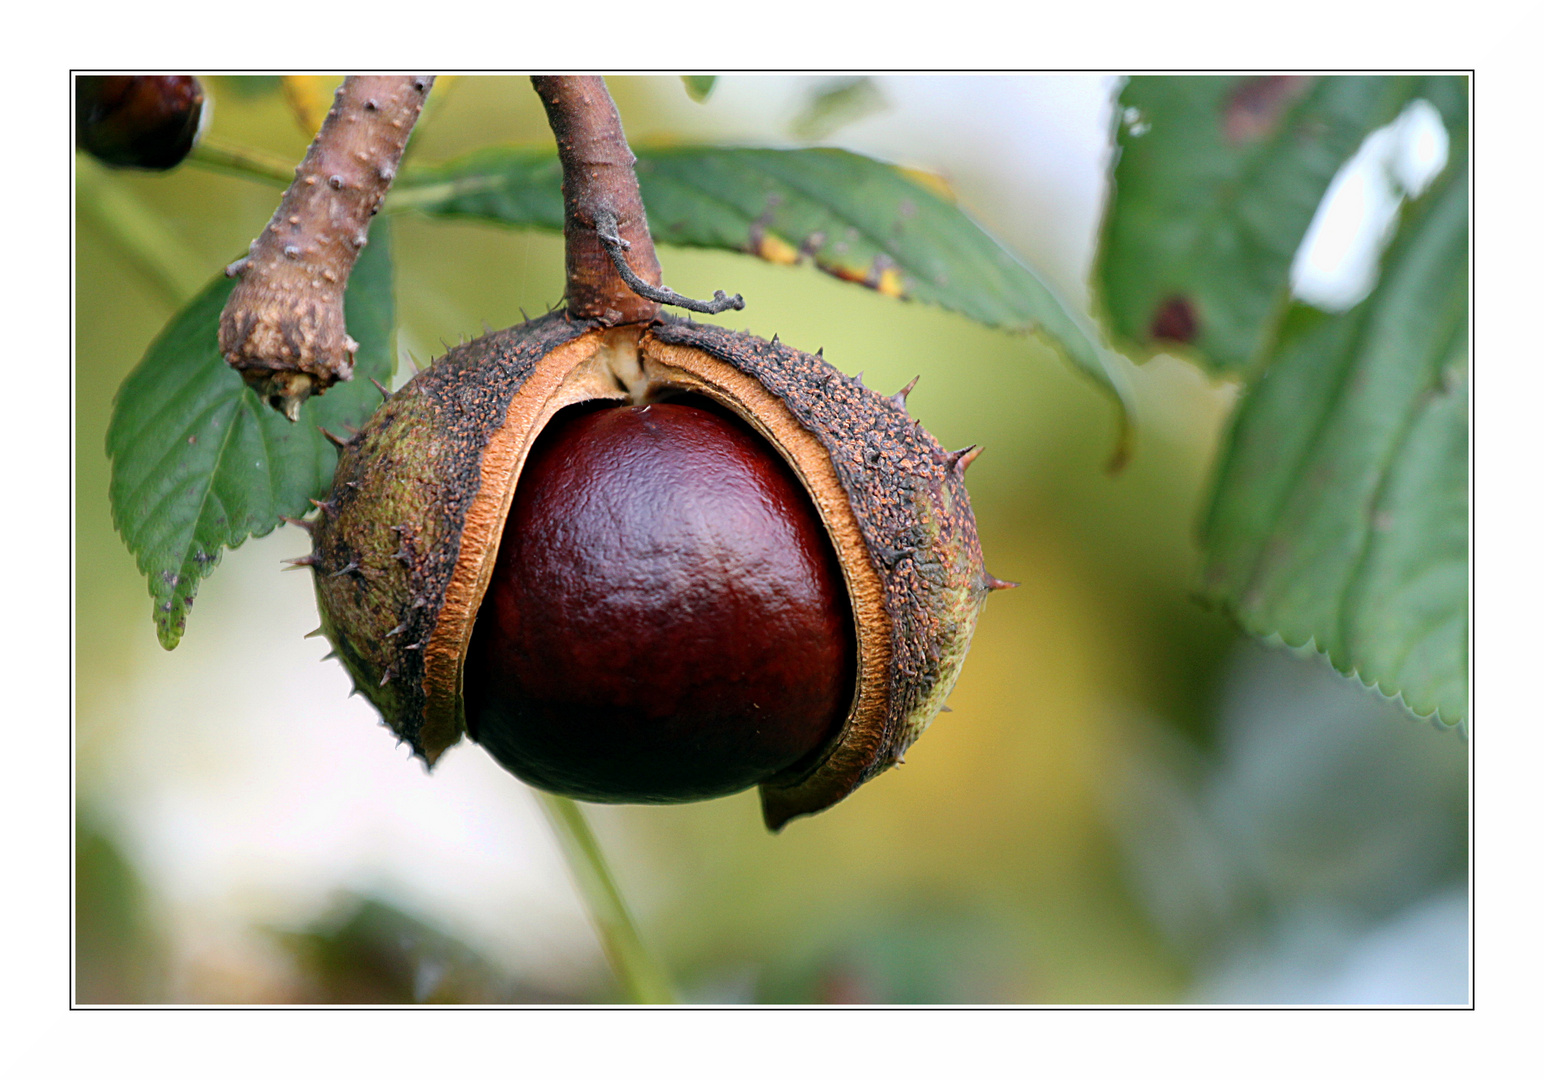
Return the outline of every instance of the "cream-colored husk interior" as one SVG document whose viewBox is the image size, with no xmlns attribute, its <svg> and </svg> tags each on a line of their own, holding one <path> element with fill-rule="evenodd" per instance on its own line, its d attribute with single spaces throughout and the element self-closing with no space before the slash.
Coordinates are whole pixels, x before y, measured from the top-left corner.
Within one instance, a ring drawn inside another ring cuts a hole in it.
<svg viewBox="0 0 1544 1080">
<path fill-rule="evenodd" d="M 639 326 L 596 331 L 558 347 L 543 360 L 511 400 L 504 425 L 490 441 L 483 458 L 480 489 L 468 511 L 458 560 L 425 657 L 426 728 L 439 728 L 455 742 L 466 729 L 461 684 L 463 666 L 478 610 L 491 578 L 503 530 L 523 466 L 538 435 L 559 410 L 584 401 L 611 400 L 643 404 L 685 391 L 702 394 L 736 413 L 778 449 L 808 491 L 836 549 L 857 623 L 858 677 L 854 700 L 841 734 L 811 774 L 787 778 L 791 787 L 843 788 L 833 799 L 857 784 L 859 771 L 881 750 L 888 698 L 891 629 L 882 589 L 848 501 L 826 451 L 777 398 L 754 379 L 696 349 L 663 344 L 645 336 Z"/>
</svg>

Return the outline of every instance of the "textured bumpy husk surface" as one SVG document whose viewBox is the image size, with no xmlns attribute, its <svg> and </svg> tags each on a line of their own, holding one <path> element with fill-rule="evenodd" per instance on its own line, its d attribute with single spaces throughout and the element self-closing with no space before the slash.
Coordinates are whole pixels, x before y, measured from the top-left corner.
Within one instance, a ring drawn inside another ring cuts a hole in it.
<svg viewBox="0 0 1544 1080">
<path fill-rule="evenodd" d="M 790 817 L 822 810 L 896 762 L 942 707 L 960 669 L 976 619 L 992 580 L 984 571 L 959 453 L 947 453 L 905 411 L 903 399 L 873 392 L 817 357 L 745 334 L 686 322 L 604 330 L 558 313 L 460 345 L 402 387 L 341 452 L 335 484 L 314 528 L 314 573 L 324 629 L 356 684 L 396 733 L 430 764 L 466 731 L 461 699 L 461 665 L 526 451 L 549 417 L 581 391 L 559 389 L 561 374 L 616 343 L 739 412 L 776 444 L 805 483 L 836 545 L 858 623 L 859 683 L 845 728 L 818 759 L 761 785 L 767 825 L 779 829 Z M 619 384 L 583 395 L 625 398 L 626 388 Z"/>
<path fill-rule="evenodd" d="M 333 489 L 313 528 L 315 581 L 324 630 L 358 690 L 374 704 L 395 734 L 431 763 L 463 734 L 453 724 L 430 724 L 425 691 L 425 653 L 442 610 L 460 550 L 467 513 L 481 485 L 481 464 L 487 447 L 505 421 L 509 401 L 547 352 L 582 335 L 590 326 L 551 316 L 474 340 L 448 353 L 386 401 L 340 453 Z"/>
</svg>

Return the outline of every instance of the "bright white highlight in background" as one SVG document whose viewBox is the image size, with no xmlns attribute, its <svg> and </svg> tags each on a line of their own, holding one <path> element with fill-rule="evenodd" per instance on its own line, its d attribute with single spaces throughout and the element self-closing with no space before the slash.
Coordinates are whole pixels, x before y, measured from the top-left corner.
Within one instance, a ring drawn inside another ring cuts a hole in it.
<svg viewBox="0 0 1544 1080">
<path fill-rule="evenodd" d="M 1346 310 L 1367 296 L 1376 281 L 1379 257 L 1396 224 L 1402 200 L 1419 195 L 1447 162 L 1448 135 L 1435 108 L 1423 100 L 1413 103 L 1393 124 L 1372 133 L 1335 177 L 1296 255 L 1290 277 L 1297 298 L 1330 311 Z"/>
</svg>

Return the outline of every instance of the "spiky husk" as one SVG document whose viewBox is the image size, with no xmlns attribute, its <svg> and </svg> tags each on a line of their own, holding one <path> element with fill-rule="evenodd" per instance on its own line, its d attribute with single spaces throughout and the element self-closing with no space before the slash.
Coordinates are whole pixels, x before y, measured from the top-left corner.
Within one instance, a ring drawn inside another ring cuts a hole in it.
<svg viewBox="0 0 1544 1080">
<path fill-rule="evenodd" d="M 410 381 L 342 448 L 333 489 L 314 529 L 315 578 L 324 629 L 354 681 L 396 734 L 431 764 L 465 732 L 460 669 L 525 454 L 548 419 L 568 403 L 599 397 L 623 399 L 655 381 L 705 394 L 739 412 L 781 452 L 806 485 L 838 551 L 858 625 L 859 675 L 852 709 L 840 734 L 797 774 L 776 776 L 761 785 L 764 816 L 774 830 L 795 816 L 824 809 L 893 764 L 939 712 L 959 672 L 980 608 L 995 580 L 985 573 L 962 472 L 973 454 L 945 451 L 904 409 L 904 395 L 882 396 L 841 373 L 821 358 L 747 334 L 686 322 L 605 329 L 557 313 L 461 345 Z"/>
</svg>

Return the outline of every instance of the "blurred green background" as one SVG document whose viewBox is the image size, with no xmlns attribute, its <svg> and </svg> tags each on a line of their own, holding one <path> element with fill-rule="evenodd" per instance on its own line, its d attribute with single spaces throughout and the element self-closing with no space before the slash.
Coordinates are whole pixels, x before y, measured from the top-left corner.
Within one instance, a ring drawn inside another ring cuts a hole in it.
<svg viewBox="0 0 1544 1080">
<path fill-rule="evenodd" d="M 947 713 L 895 769 L 828 812 L 766 835 L 754 792 L 690 806 L 589 808 L 642 928 L 691 1002 L 1465 1002 L 1468 998 L 1468 746 L 1336 675 L 1323 662 L 1250 642 L 1190 596 L 1198 563 L 1193 532 L 1234 391 L 1165 356 L 1133 370 L 1139 421 L 1135 458 L 1117 477 L 1103 470 L 1116 433 L 1110 405 L 1043 342 L 984 329 L 946 312 L 887 299 L 804 268 L 780 268 L 735 255 L 663 248 L 666 283 L 690 296 L 741 291 L 748 307 L 715 320 L 815 351 L 885 392 L 922 377 L 908 404 L 945 446 L 985 445 L 969 479 L 989 570 L 1023 587 L 992 597 Z M 182 646 L 168 654 L 157 646 L 144 583 L 109 520 L 104 442 L 114 391 L 176 308 L 82 199 L 76 223 L 76 992 L 79 1002 L 610 1002 L 620 997 L 534 800 L 475 745 L 456 747 L 430 777 L 396 747 L 324 652 L 307 575 L 277 572 L 309 545 L 289 526 L 231 553 L 201 590 Z M 1108 164 L 1112 80 L 1093 77 L 887 77 L 834 113 L 810 109 L 826 82 L 816 77 L 734 76 L 697 105 L 673 76 L 610 80 L 631 140 L 800 145 L 811 137 L 942 174 L 969 213 L 1081 304 Z M 400 351 L 425 362 L 451 343 L 554 305 L 562 294 L 562 242 L 554 235 L 428 222 L 405 212 L 395 221 Z M 82 186 L 134 199 L 200 282 L 241 253 L 273 212 L 279 188 L 186 165 L 167 175 L 112 173 L 81 158 Z M 428 162 L 491 143 L 551 138 L 525 79 L 460 77 L 441 86 L 409 153 Z M 297 162 L 309 140 L 272 79 L 210 77 L 211 137 Z"/>
</svg>

